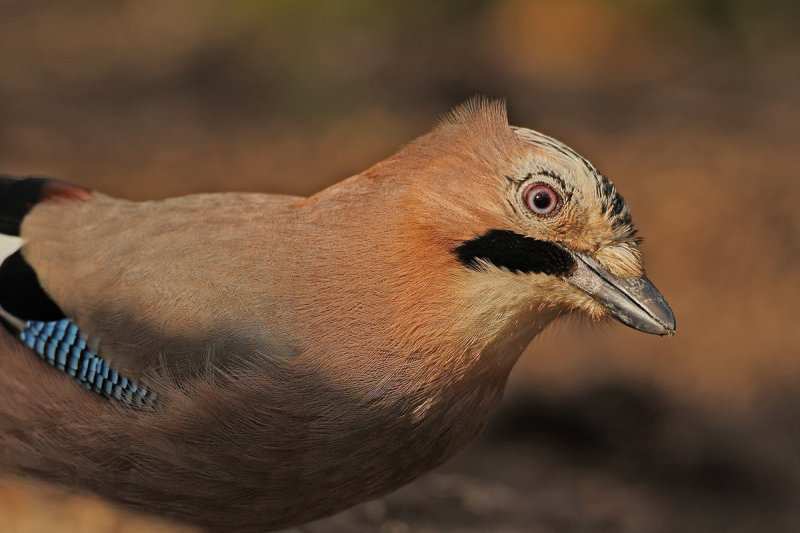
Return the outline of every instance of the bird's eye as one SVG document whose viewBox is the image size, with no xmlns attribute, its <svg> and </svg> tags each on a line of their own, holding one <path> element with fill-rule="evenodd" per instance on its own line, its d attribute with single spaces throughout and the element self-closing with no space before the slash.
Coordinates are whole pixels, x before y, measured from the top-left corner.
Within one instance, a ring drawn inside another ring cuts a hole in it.
<svg viewBox="0 0 800 533">
<path fill-rule="evenodd" d="M 543 216 L 554 214 L 559 205 L 559 198 L 555 191 L 546 185 L 542 184 L 534 184 L 527 188 L 524 194 L 524 199 L 526 204 L 535 214 Z"/>
</svg>

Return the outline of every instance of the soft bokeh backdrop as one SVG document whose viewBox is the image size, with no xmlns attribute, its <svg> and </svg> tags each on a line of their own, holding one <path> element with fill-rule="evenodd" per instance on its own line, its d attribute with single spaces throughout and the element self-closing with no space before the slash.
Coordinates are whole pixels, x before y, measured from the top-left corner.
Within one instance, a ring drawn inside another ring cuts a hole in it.
<svg viewBox="0 0 800 533">
<path fill-rule="evenodd" d="M 676 337 L 662 340 L 620 327 L 591 328 L 577 320 L 556 325 L 535 341 L 515 369 L 507 397 L 494 425 L 476 445 L 452 463 L 395 494 L 307 527 L 305 531 L 792 531 L 800 519 L 800 183 L 800 4 L 794 1 L 702 0 L 483 0 L 428 2 L 201 0 L 0 0 L 0 170 L 13 173 L 53 175 L 124 198 L 145 199 L 208 191 L 238 190 L 308 194 L 364 169 L 428 129 L 449 108 L 475 93 L 507 98 L 512 123 L 538 129 L 571 144 L 611 177 L 628 201 L 644 241 L 649 274 L 672 304 L 679 325 Z M 15 480 L 0 483 L 0 531 L 104 531 L 173 529 L 89 498 L 63 494 Z"/>
</svg>

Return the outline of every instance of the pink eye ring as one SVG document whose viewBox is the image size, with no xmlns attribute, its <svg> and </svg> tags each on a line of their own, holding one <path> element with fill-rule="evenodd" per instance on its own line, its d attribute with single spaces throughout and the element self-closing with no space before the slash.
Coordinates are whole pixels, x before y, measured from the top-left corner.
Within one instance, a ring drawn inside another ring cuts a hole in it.
<svg viewBox="0 0 800 533">
<path fill-rule="evenodd" d="M 527 188 L 524 194 L 524 200 L 529 209 L 538 215 L 543 216 L 552 215 L 557 209 L 560 203 L 558 194 L 553 189 L 546 185 L 542 184 L 534 184 Z"/>
</svg>

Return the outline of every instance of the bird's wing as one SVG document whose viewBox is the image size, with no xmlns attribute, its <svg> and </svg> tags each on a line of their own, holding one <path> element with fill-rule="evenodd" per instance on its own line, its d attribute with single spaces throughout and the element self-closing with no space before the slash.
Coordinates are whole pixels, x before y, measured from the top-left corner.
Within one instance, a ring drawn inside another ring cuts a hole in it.
<svg viewBox="0 0 800 533">
<path fill-rule="evenodd" d="M 114 199 L 70 184 L 42 178 L 14 179 L 0 176 L 0 246 L 6 257 L 0 266 L 0 317 L 18 331 L 31 347 L 69 372 L 69 364 L 82 366 L 84 361 L 65 360 L 77 345 L 110 364 L 107 374 L 116 370 L 133 380 L 164 362 L 176 375 L 201 368 L 209 361 L 219 365 L 252 363 L 252 359 L 268 353 L 270 357 L 293 353 L 291 339 L 274 326 L 281 309 L 269 260 L 269 248 L 279 244 L 272 230 L 277 218 L 297 198 L 249 194 L 199 195 L 154 202 L 132 202 Z"/>
</svg>

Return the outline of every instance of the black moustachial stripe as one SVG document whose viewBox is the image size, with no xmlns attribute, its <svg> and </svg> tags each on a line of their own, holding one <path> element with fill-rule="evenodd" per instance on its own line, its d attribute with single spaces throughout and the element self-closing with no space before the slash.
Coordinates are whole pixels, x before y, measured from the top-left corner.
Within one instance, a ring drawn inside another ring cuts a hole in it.
<svg viewBox="0 0 800 533">
<path fill-rule="evenodd" d="M 558 245 L 550 242 L 535 239 L 507 230 L 493 229 L 479 237 L 462 243 L 454 251 L 460 262 L 470 269 L 479 269 L 481 260 L 513 272 L 526 273 L 541 273 L 558 276 L 568 275 L 575 267 L 575 261 L 569 252 Z"/>
<path fill-rule="evenodd" d="M 37 275 L 30 265 L 26 262 L 21 253 L 17 251 L 5 259 L 0 267 L 0 306 L 7 312 L 23 320 L 29 320 L 52 321 L 64 318 L 64 314 L 58 306 L 47 294 L 41 286 Z"/>
</svg>

